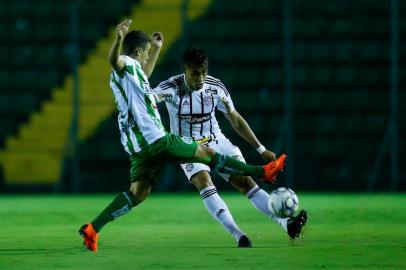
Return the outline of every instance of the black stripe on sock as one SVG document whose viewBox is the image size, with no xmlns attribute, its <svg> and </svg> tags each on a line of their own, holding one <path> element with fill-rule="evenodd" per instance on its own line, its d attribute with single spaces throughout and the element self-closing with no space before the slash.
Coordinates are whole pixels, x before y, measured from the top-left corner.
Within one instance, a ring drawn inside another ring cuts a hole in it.
<svg viewBox="0 0 406 270">
<path fill-rule="evenodd" d="M 202 198 L 203 200 L 217 193 L 218 192 L 215 192 L 208 194 L 204 196 L 202 196 Z"/>
<path fill-rule="evenodd" d="M 215 188 L 213 189 L 208 190 L 201 194 L 203 196 L 207 195 L 208 193 L 217 192 L 217 191 Z"/>
<path fill-rule="evenodd" d="M 248 197 L 250 199 L 261 189 L 258 187 L 252 192 L 251 191 L 251 195 L 250 193 Z"/>
<path fill-rule="evenodd" d="M 212 195 L 217 193 L 217 190 L 216 189 L 213 189 L 206 191 L 201 195 L 202 197 L 202 199 L 204 199 L 208 197 L 212 196 Z"/>
</svg>

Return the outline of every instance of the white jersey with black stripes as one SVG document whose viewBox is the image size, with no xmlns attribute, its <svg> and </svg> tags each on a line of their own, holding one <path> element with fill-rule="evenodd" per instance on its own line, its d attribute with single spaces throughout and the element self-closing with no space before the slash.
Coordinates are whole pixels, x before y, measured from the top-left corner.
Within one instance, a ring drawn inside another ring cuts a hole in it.
<svg viewBox="0 0 406 270">
<path fill-rule="evenodd" d="M 171 132 L 178 135 L 192 138 L 196 140 L 209 137 L 213 139 L 222 135 L 221 130 L 215 116 L 215 110 L 217 109 L 222 112 L 229 113 L 235 110 L 231 97 L 226 88 L 220 80 L 210 76 L 207 76 L 203 86 L 199 91 L 190 91 L 185 83 L 184 74 L 180 74 L 160 83 L 157 87 L 152 90 L 159 101 L 165 101 L 170 118 L 170 124 Z"/>
</svg>

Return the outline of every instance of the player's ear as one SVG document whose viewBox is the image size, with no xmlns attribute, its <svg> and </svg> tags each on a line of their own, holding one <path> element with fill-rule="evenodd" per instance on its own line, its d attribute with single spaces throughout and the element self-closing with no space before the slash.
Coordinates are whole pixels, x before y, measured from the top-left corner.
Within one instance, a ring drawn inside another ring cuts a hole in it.
<svg viewBox="0 0 406 270">
<path fill-rule="evenodd" d="M 141 48 L 136 48 L 135 51 L 135 55 L 138 57 L 141 53 Z"/>
</svg>

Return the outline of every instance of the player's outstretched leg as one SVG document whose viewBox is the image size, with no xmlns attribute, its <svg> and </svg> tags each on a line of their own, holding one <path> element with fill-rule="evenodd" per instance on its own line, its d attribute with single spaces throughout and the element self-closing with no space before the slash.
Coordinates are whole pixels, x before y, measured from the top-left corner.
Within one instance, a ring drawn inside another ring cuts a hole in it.
<svg viewBox="0 0 406 270">
<path fill-rule="evenodd" d="M 281 226 L 283 230 L 287 232 L 287 222 L 288 218 L 281 218 L 277 216 L 269 209 L 268 204 L 269 198 L 269 194 L 259 187 L 252 179 L 253 178 L 249 178 L 244 182 L 240 181 L 239 178 L 233 178 L 233 185 L 237 185 L 238 184 L 242 186 L 246 183 L 252 183 L 249 185 L 255 185 L 245 194 L 249 200 L 250 200 L 254 207 L 264 214 L 272 219 L 273 221 Z M 239 181 L 243 183 L 237 183 L 237 181 Z"/>
<path fill-rule="evenodd" d="M 203 199 L 203 203 L 208 211 L 228 232 L 235 238 L 238 243 L 238 247 L 251 247 L 251 242 L 248 237 L 238 226 L 234 220 L 226 204 L 218 194 L 216 188 L 213 186 L 209 186 L 202 189 L 200 193 Z"/>
<path fill-rule="evenodd" d="M 149 193 L 151 188 L 151 183 L 147 181 L 136 181 L 131 184 L 130 190 L 129 190 L 118 195 L 96 218 L 90 223 L 82 225 L 79 230 L 79 234 L 83 237 L 84 243 L 87 249 L 94 252 L 97 251 L 97 243 L 101 229 L 108 223 L 130 212 L 131 209 L 145 200 Z"/>
<path fill-rule="evenodd" d="M 276 181 L 276 177 L 285 167 L 287 158 L 286 154 L 282 154 L 277 160 L 270 162 L 264 166 L 253 166 L 237 160 L 229 156 L 220 154 L 208 147 L 203 145 L 199 145 L 197 149 L 194 157 L 185 159 L 185 163 L 203 163 L 209 166 L 216 171 L 233 175 L 246 175 L 260 177 L 266 182 L 274 183 Z"/>
<path fill-rule="evenodd" d="M 100 230 L 108 223 L 121 216 L 129 212 L 133 206 L 134 207 L 141 202 L 135 198 L 135 197 L 131 191 L 127 191 L 120 194 L 99 214 L 91 223 L 85 224 L 79 229 L 79 233 L 84 239 L 84 246 L 91 251 L 97 251 L 97 243 Z"/>
<path fill-rule="evenodd" d="M 305 224 L 307 223 L 308 217 L 306 210 L 301 210 L 297 216 L 295 217 L 289 218 L 287 224 L 288 234 L 292 240 L 293 239 L 298 238 Z"/>
<path fill-rule="evenodd" d="M 236 223 L 229 209 L 224 201 L 218 193 L 217 190 L 212 181 L 209 172 L 198 166 L 201 164 L 195 164 L 191 171 L 184 171 L 190 175 L 190 182 L 196 187 L 200 194 L 202 198 L 204 204 L 207 210 L 211 216 L 215 219 L 232 235 L 237 242 L 237 247 L 251 247 L 251 243 L 248 238 L 246 234 L 242 231 Z"/>
</svg>

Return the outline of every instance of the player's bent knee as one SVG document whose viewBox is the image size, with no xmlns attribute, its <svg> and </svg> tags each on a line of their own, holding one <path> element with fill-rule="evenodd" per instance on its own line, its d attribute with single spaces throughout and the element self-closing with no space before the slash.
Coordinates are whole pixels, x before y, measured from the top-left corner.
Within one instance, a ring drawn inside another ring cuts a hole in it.
<svg viewBox="0 0 406 270">
<path fill-rule="evenodd" d="M 215 150 L 211 148 L 206 146 L 206 149 L 205 149 L 208 156 L 213 157 L 216 153 L 216 151 Z"/>
<path fill-rule="evenodd" d="M 151 190 L 151 188 L 152 184 L 148 181 L 135 181 L 137 182 L 133 182 L 130 187 L 130 190 L 132 193 L 136 198 L 138 200 L 141 202 L 145 200 L 148 196 Z"/>
<path fill-rule="evenodd" d="M 200 192 L 200 190 L 209 186 L 213 186 L 213 182 L 212 182 L 210 174 L 206 171 L 200 171 L 192 176 L 191 178 L 191 182 Z"/>
</svg>

